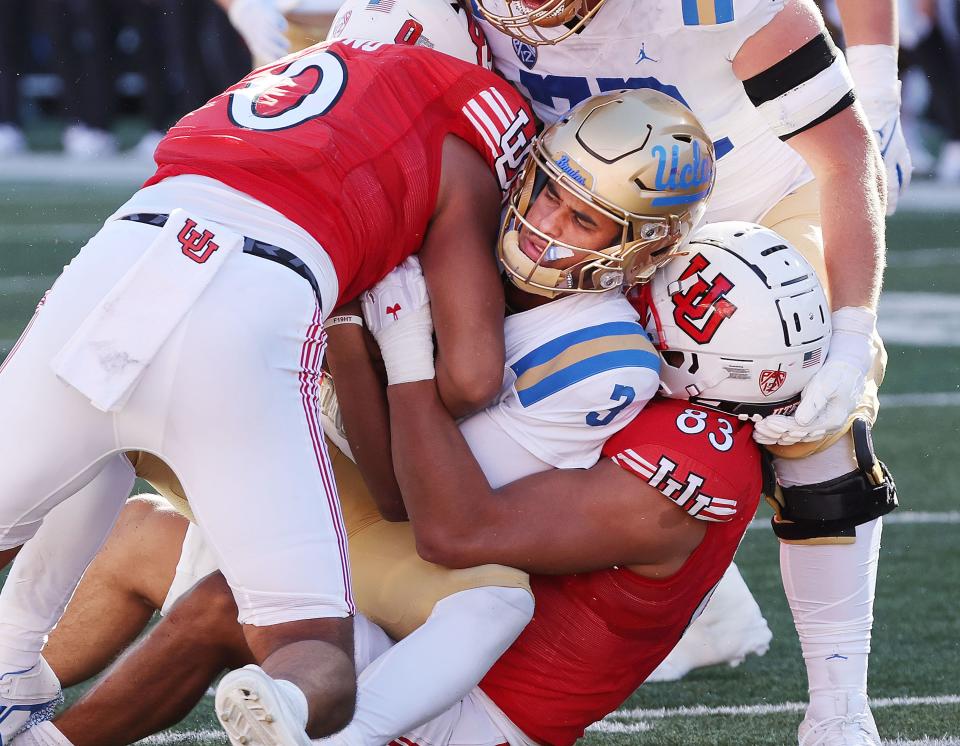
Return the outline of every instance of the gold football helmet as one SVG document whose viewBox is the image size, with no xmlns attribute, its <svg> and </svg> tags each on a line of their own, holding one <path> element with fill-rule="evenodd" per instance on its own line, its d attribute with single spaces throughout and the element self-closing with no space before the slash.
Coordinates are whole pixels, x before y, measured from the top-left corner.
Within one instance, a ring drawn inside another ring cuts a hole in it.
<svg viewBox="0 0 960 746">
<path fill-rule="evenodd" d="M 490 24 L 505 34 L 532 45 L 553 45 L 561 42 L 580 30 L 593 18 L 605 1 L 601 0 L 592 5 L 585 0 L 507 0 L 476 0 L 477 9 Z M 543 29 L 553 29 L 566 24 L 562 30 L 544 33 Z"/>
<path fill-rule="evenodd" d="M 703 216 L 715 179 L 713 144 L 691 111 L 670 96 L 651 89 L 620 91 L 587 99 L 546 130 L 535 141 L 511 192 L 498 243 L 498 256 L 512 282 L 526 291 L 549 297 L 572 292 L 600 292 L 648 280 L 657 268 L 671 258 Z M 569 205 L 585 204 L 598 220 L 616 226 L 617 239 L 603 248 L 575 245 L 561 235 L 552 235 L 534 219 L 541 211 L 532 208 L 541 196 L 545 200 L 560 200 Z"/>
</svg>

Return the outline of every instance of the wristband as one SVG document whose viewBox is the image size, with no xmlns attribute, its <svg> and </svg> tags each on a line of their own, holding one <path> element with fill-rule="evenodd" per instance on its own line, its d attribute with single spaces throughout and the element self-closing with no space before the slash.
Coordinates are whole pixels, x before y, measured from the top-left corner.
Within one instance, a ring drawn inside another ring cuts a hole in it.
<svg viewBox="0 0 960 746">
<path fill-rule="evenodd" d="M 364 323 L 363 318 L 359 316 L 350 314 L 342 314 L 329 317 L 323 324 L 324 329 L 329 329 L 335 326 L 346 324 L 351 324 L 363 327 Z"/>
<path fill-rule="evenodd" d="M 897 52 L 896 46 L 879 45 L 858 45 L 850 47 L 846 50 L 847 64 L 854 82 L 856 93 L 873 127 L 882 126 L 883 122 L 873 120 L 878 117 L 886 119 L 898 113 L 900 105 Z"/>
</svg>

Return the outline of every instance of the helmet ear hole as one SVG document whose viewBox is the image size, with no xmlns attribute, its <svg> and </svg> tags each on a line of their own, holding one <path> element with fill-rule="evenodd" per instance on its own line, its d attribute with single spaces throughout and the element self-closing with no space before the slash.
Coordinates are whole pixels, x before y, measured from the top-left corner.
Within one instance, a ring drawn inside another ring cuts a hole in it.
<svg viewBox="0 0 960 746">
<path fill-rule="evenodd" d="M 668 366 L 679 369 L 683 367 L 685 358 L 685 354 L 683 352 L 671 350 L 667 350 L 660 353 L 663 360 Z"/>
</svg>

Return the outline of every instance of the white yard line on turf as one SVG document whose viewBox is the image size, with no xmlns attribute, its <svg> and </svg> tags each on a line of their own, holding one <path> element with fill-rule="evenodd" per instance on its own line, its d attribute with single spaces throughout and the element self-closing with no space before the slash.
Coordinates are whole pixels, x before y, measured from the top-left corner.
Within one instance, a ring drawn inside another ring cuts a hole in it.
<svg viewBox="0 0 960 746">
<path fill-rule="evenodd" d="M 220 730 L 196 730 L 192 731 L 173 731 L 160 733 L 135 742 L 147 746 L 171 746 L 177 744 L 197 744 L 214 741 L 220 743 L 227 743 L 227 738 L 225 732 Z"/>
<path fill-rule="evenodd" d="M 888 267 L 901 268 L 922 268 L 953 265 L 960 264 L 960 249 L 948 247 L 935 247 L 931 248 L 904 250 L 898 250 L 887 251 L 886 262 Z"/>
<path fill-rule="evenodd" d="M 878 330 L 885 343 L 913 346 L 960 346 L 960 295 L 941 293 L 911 292 L 886 292 L 881 295 L 878 313 Z"/>
<path fill-rule="evenodd" d="M 649 719 L 658 719 L 674 717 L 701 717 L 719 715 L 761 715 L 788 712 L 804 712 L 807 706 L 807 702 L 788 702 L 776 704 L 726 706 L 701 706 L 669 708 L 618 710 L 607 717 L 611 719 L 636 720 Z M 874 709 L 893 707 L 960 704 L 960 695 L 944 695 L 942 696 L 882 698 L 870 698 L 870 707 Z"/>
<path fill-rule="evenodd" d="M 604 720 L 589 727 L 587 731 L 614 734 L 635 734 L 651 730 L 655 726 L 643 721 L 679 717 L 705 717 L 719 715 L 750 716 L 805 711 L 807 704 L 800 702 L 788 702 L 777 704 L 708 707 L 704 706 L 669 708 L 618 710 Z M 220 743 L 226 742 L 226 736 L 221 730 L 203 730 L 161 733 L 136 742 L 144 746 L 173 746 L 179 744 L 194 744 L 214 741 Z M 871 708 L 930 706 L 960 704 L 960 696 L 954 695 L 920 697 L 876 698 L 870 700 Z M 951 736 L 928 737 L 918 740 L 884 740 L 884 746 L 960 746 L 960 740 Z M 624 724 L 623 720 L 637 721 Z"/>
<path fill-rule="evenodd" d="M 586 728 L 587 732 L 596 732 L 608 734 L 634 734 L 652 730 L 654 726 L 648 723 L 641 721 L 633 723 L 624 723 L 608 721 L 604 720 L 593 724 Z"/>
<path fill-rule="evenodd" d="M 937 407 L 960 406 L 960 391 L 952 392 L 937 392 L 894 394 L 880 395 L 881 408 Z"/>
<path fill-rule="evenodd" d="M 53 184 L 75 183 L 101 186 L 129 184 L 133 190 L 157 169 L 152 159 L 123 154 L 91 161 L 72 160 L 56 153 L 31 154 L 6 159 L 0 172 L 0 182 L 46 183 Z"/>
<path fill-rule="evenodd" d="M 927 512 L 923 511 L 904 511 L 900 510 L 883 517 L 884 526 L 896 524 L 939 524 L 943 525 L 960 523 L 960 511 Z M 748 526 L 748 530 L 769 529 L 769 519 L 754 519 Z"/>
<path fill-rule="evenodd" d="M 95 234 L 103 223 L 97 222 L 78 222 L 74 223 L 54 223 L 36 224 L 32 223 L 24 224 L 11 223 L 0 226 L 0 240 L 5 241 L 16 240 L 25 243 L 32 244 L 41 241 L 52 241 L 59 240 L 68 241 L 85 240 Z"/>
</svg>

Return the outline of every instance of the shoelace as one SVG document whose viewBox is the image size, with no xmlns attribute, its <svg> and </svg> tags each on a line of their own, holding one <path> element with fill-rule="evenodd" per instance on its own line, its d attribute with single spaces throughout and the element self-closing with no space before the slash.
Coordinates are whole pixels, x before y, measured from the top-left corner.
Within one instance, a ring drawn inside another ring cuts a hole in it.
<svg viewBox="0 0 960 746">
<path fill-rule="evenodd" d="M 870 738 L 870 743 L 874 743 L 871 735 L 866 711 L 851 715 L 838 715 L 830 717 L 816 723 L 804 736 L 799 742 L 799 746 L 828 746 L 832 743 L 847 744 L 846 738 L 851 737 L 857 738 L 866 735 Z M 831 740 L 837 736 L 842 740 L 835 742 Z M 862 741 L 856 741 L 852 743 L 862 743 Z"/>
</svg>

